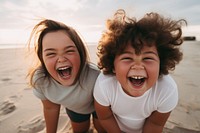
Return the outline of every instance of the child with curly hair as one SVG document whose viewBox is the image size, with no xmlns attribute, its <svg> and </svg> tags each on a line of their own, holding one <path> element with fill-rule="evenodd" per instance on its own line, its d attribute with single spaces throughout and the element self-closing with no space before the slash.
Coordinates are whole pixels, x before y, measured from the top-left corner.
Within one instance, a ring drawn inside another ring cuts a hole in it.
<svg viewBox="0 0 200 133">
<path fill-rule="evenodd" d="M 179 46 L 182 44 L 182 33 L 181 26 L 187 22 L 183 19 L 176 21 L 169 18 L 165 18 L 158 14 L 153 12 L 145 15 L 145 16 L 137 22 L 136 19 L 127 17 L 124 10 L 121 9 L 116 12 L 113 19 L 108 19 L 107 24 L 107 29 L 103 34 L 98 46 L 98 52 L 97 54 L 99 58 L 98 66 L 104 72 L 98 76 L 94 90 L 95 106 L 98 117 L 102 125 L 108 133 L 118 133 L 122 132 L 131 133 L 161 133 L 168 118 L 171 112 L 176 106 L 178 102 L 178 92 L 176 83 L 172 78 L 169 73 L 170 70 L 174 70 L 176 65 L 182 60 L 182 53 Z"/>
</svg>

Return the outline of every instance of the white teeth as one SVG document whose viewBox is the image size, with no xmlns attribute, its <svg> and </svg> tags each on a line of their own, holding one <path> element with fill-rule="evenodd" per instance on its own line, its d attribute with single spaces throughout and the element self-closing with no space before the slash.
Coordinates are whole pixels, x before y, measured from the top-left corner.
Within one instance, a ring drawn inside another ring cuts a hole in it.
<svg viewBox="0 0 200 133">
<path fill-rule="evenodd" d="M 68 68 L 69 67 L 62 67 L 58 68 L 58 70 L 64 70 Z"/>
<path fill-rule="evenodd" d="M 132 76 L 131 78 L 137 79 L 141 79 L 145 77 L 139 76 Z"/>
</svg>

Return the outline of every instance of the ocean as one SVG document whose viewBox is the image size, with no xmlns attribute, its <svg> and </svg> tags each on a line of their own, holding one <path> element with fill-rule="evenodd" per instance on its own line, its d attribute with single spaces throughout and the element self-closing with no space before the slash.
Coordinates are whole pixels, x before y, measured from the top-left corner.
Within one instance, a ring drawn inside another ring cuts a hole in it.
<svg viewBox="0 0 200 133">
<path fill-rule="evenodd" d="M 0 49 L 4 49 L 15 48 L 27 48 L 27 44 L 11 44 L 7 43 L 9 44 L 0 44 Z M 87 46 L 93 45 L 97 45 L 97 42 L 89 42 L 85 43 Z"/>
<path fill-rule="evenodd" d="M 4 49 L 15 48 L 27 48 L 27 45 L 25 44 L 0 44 L 0 49 Z"/>
<path fill-rule="evenodd" d="M 17 48 L 27 48 L 27 44 L 11 44 L 7 43 L 9 44 L 0 44 L 0 49 Z M 182 43 L 187 44 L 194 44 L 195 43 L 200 45 L 200 41 L 185 41 Z M 92 45 L 92 46 L 96 45 L 95 46 L 99 43 L 95 42 L 87 42 L 85 43 L 88 47 Z"/>
</svg>

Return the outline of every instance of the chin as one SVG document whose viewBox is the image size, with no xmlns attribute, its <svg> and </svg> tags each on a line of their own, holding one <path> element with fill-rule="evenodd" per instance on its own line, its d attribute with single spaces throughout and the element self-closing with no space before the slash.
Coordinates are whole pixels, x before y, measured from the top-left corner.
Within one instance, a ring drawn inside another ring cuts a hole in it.
<svg viewBox="0 0 200 133">
<path fill-rule="evenodd" d="M 61 82 L 61 85 L 66 86 L 70 86 L 74 84 L 70 82 L 71 83 L 67 82 L 69 83 L 64 82 Z"/>
<path fill-rule="evenodd" d="M 59 77 L 58 81 L 61 85 L 66 86 L 70 86 L 74 84 L 74 80 L 70 79 L 60 79 Z"/>
<path fill-rule="evenodd" d="M 134 97 L 139 97 L 143 95 L 145 95 L 143 94 L 147 91 L 146 90 L 142 88 L 140 89 L 134 89 L 128 94 Z"/>
</svg>

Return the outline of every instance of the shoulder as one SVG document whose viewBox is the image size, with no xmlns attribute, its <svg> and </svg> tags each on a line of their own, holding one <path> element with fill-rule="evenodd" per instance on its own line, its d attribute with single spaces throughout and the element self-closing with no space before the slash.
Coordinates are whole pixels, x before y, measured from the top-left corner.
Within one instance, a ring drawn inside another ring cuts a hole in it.
<svg viewBox="0 0 200 133">
<path fill-rule="evenodd" d="M 115 100 L 115 96 L 117 87 L 118 83 L 117 85 L 117 80 L 114 79 L 116 79 L 115 76 L 110 75 L 106 75 L 102 73 L 100 73 L 96 81 L 96 84 L 95 85 L 93 94 L 96 101 L 102 105 L 107 106 L 109 106 L 111 102 L 111 100 L 112 102 L 114 98 Z"/>
<path fill-rule="evenodd" d="M 82 78 L 91 79 L 95 79 L 95 81 L 98 76 L 100 72 L 100 71 L 96 65 L 92 64 L 87 64 L 82 71 L 81 76 Z"/>
<path fill-rule="evenodd" d="M 98 67 L 92 64 L 86 64 L 83 70 L 82 71 L 81 75 L 80 76 L 80 82 L 83 86 L 87 88 L 91 88 L 91 89 L 93 88 L 97 78 L 100 72 L 101 71 L 97 68 Z"/>
<path fill-rule="evenodd" d="M 155 89 L 154 92 L 155 90 L 154 98 L 157 99 L 157 103 L 158 109 L 156 109 L 160 112 L 165 113 L 171 111 L 173 109 L 174 109 L 178 102 L 178 90 L 177 85 L 173 78 L 169 75 L 165 75 L 160 78 L 159 79 L 156 86 L 155 85 Z"/>
<path fill-rule="evenodd" d="M 169 75 L 163 75 L 163 76 L 159 78 L 157 84 L 158 82 L 158 87 L 161 88 L 167 88 L 165 89 L 169 88 L 173 88 L 176 89 L 177 87 L 177 85 L 174 79 L 168 74 Z"/>
<path fill-rule="evenodd" d="M 119 84 L 116 78 L 116 76 L 112 75 L 106 75 L 102 73 L 100 73 L 96 81 L 95 88 L 96 89 L 108 91 L 113 91 L 117 89 Z"/>
<path fill-rule="evenodd" d="M 43 69 L 39 68 L 34 72 L 33 77 L 33 79 L 32 79 L 35 86 L 35 88 L 42 88 L 50 84 L 51 80 L 52 79 L 45 74 Z"/>
<path fill-rule="evenodd" d="M 100 73 L 97 79 L 98 82 L 103 83 L 112 83 L 117 81 L 115 76 L 113 75 L 106 75 L 102 73 Z"/>
<path fill-rule="evenodd" d="M 96 65 L 94 64 L 88 64 L 88 68 L 90 73 L 99 75 L 100 71 Z"/>
<path fill-rule="evenodd" d="M 163 75 L 163 76 L 159 78 L 155 86 L 155 89 L 157 93 L 165 95 L 174 93 L 175 91 L 177 94 L 177 85 L 174 79 L 169 75 Z"/>
</svg>

